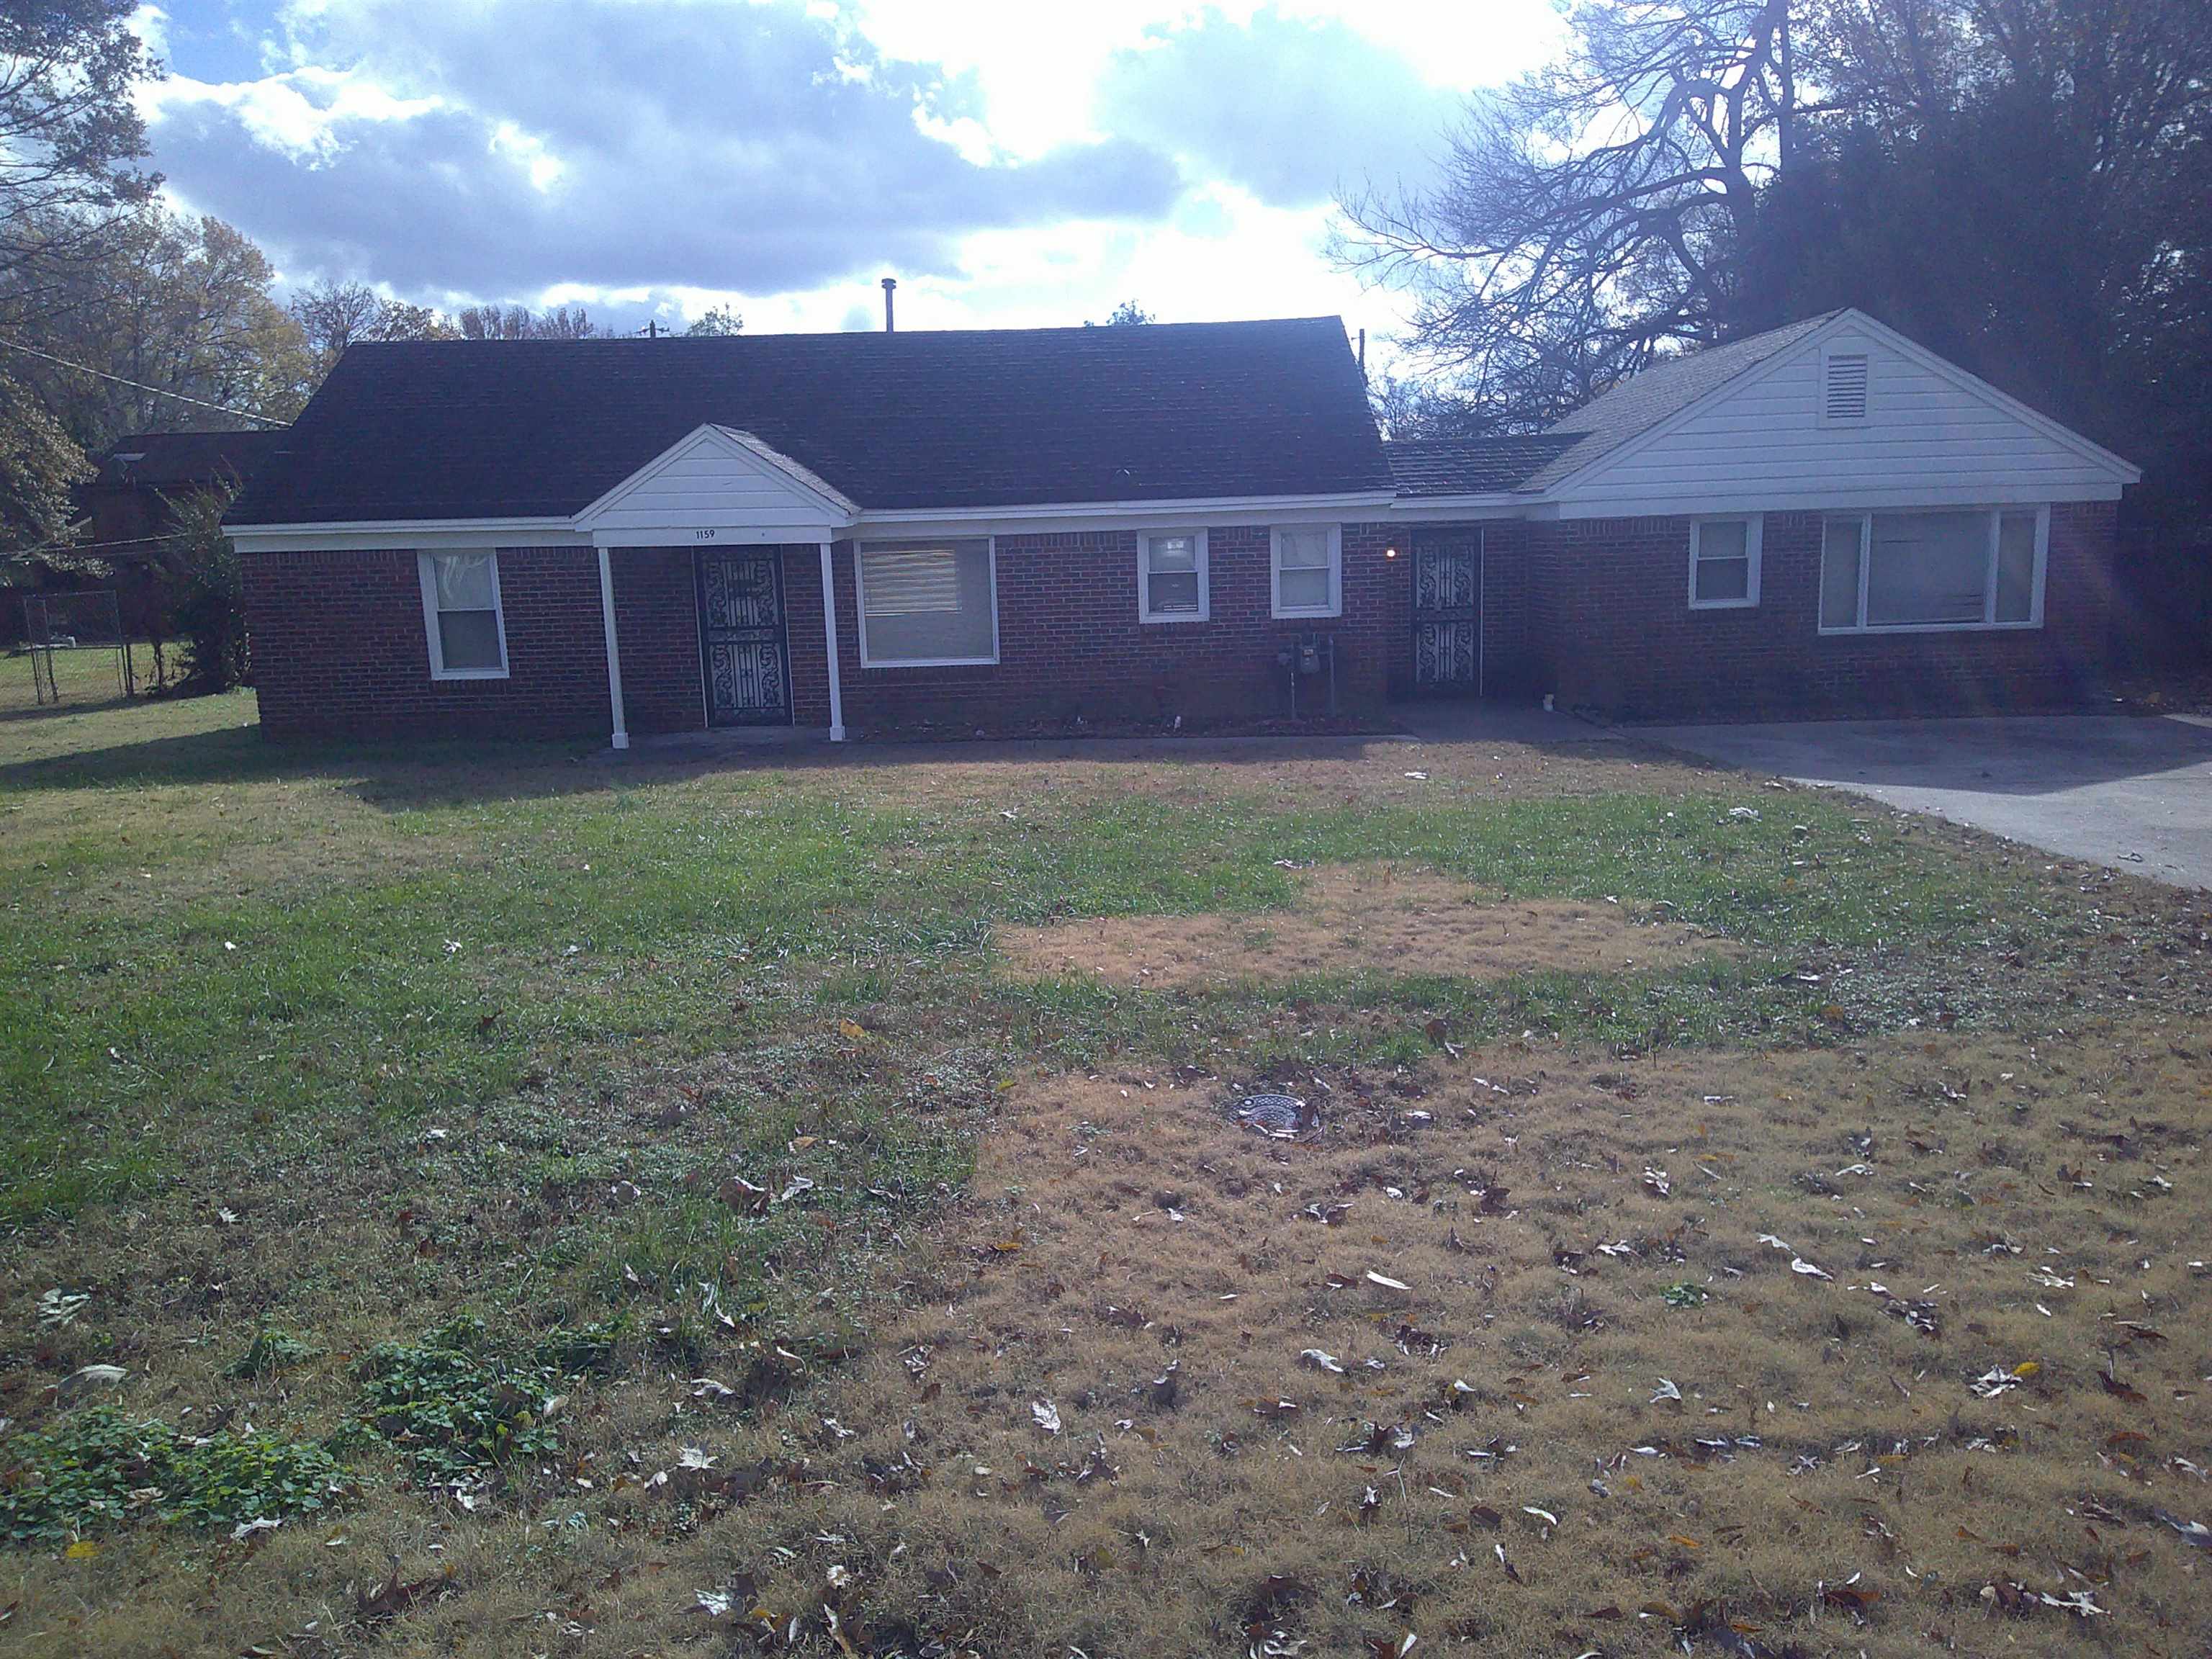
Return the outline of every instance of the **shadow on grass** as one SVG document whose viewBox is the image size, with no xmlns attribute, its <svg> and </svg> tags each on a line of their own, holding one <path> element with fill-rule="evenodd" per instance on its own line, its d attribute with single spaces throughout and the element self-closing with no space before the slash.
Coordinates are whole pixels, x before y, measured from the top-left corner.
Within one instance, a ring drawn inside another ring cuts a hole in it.
<svg viewBox="0 0 2212 1659">
<path fill-rule="evenodd" d="M 271 739 L 251 722 L 82 748 L 0 763 L 0 792 L 85 787 L 328 781 L 339 783 L 370 807 L 396 811 L 597 793 L 719 775 L 760 773 L 878 773 L 945 766 L 1079 762 L 1103 767 L 1270 767 L 1312 761 L 1359 761 L 1407 741 L 1389 734 L 1160 735 L 1065 736 L 922 740 L 882 738 L 833 745 L 823 741 L 765 743 L 732 740 L 714 733 L 680 734 L 617 755 L 591 737 L 520 740 L 444 737 L 432 741 Z M 1552 752 L 1587 756 L 1596 746 L 1586 728 L 1481 734 Z M 129 730 L 144 704 L 45 711 L 98 717 L 91 741 Z"/>
</svg>

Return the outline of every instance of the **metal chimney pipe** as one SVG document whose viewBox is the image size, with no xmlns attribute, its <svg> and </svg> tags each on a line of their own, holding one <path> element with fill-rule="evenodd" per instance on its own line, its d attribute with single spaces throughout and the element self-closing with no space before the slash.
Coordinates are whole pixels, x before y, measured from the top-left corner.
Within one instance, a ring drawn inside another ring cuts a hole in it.
<svg viewBox="0 0 2212 1659">
<path fill-rule="evenodd" d="M 884 332 L 895 332 L 894 298 L 897 284 L 896 278 L 886 276 L 880 280 L 884 294 Z"/>
<path fill-rule="evenodd" d="M 1366 330 L 1363 327 L 1358 331 L 1358 364 L 1364 380 L 1366 376 Z"/>
</svg>

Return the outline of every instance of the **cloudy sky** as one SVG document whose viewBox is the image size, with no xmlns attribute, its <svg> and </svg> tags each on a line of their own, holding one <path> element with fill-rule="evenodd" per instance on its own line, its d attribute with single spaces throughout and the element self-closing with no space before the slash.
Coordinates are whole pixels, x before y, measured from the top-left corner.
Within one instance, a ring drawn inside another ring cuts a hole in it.
<svg viewBox="0 0 2212 1659">
<path fill-rule="evenodd" d="M 1543 58 L 1557 27 L 1547 0 L 1305 0 L 1188 7 L 1143 0 L 167 0 L 140 16 L 173 72 L 145 97 L 155 157 L 178 204 L 230 220 L 266 247 L 289 283 L 356 279 L 419 302 L 580 301 L 610 321 L 677 320 L 726 301 L 757 331 L 878 326 L 881 275 L 898 276 L 901 324 L 913 328 L 1063 324 L 1099 318 L 1128 297 L 1169 320 L 1335 313 L 1381 334 L 1394 324 L 1395 302 L 1333 269 L 1323 249 L 1338 185 L 1423 178 L 1462 98 Z"/>
</svg>

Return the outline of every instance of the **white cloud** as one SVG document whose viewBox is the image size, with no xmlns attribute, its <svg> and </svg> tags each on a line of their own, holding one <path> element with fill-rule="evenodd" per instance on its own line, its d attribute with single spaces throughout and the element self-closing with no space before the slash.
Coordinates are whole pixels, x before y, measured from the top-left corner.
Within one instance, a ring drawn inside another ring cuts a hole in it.
<svg viewBox="0 0 2212 1659">
<path fill-rule="evenodd" d="M 289 278 L 356 277 L 433 303 L 511 298 L 673 320 L 730 303 L 754 330 L 878 325 L 878 275 L 898 273 L 902 321 L 914 326 L 1074 322 L 1131 296 L 1171 319 L 1329 312 L 1386 327 L 1390 307 L 1330 267 L 1322 251 L 1332 185 L 1417 167 L 1458 91 L 1525 67 L 1556 28 L 1544 0 L 1403 0 L 1362 9 L 1335 0 L 1231 0 L 1218 7 L 1142 0 L 1043 7 L 1024 0 L 285 0 L 228 81 L 174 76 L 148 96 L 157 161 L 185 204 L 228 217 L 268 246 Z"/>
</svg>

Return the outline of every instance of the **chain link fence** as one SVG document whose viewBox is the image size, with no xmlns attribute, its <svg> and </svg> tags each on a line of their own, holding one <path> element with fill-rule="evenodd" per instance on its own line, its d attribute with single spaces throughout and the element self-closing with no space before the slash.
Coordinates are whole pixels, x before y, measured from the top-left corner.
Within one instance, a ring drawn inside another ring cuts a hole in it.
<svg viewBox="0 0 2212 1659">
<path fill-rule="evenodd" d="M 22 599 L 23 645 L 9 657 L 0 675 L 0 713 L 30 711 L 43 708 L 87 707 L 126 699 L 137 690 L 139 665 L 121 623 L 118 596 L 112 589 L 88 592 L 28 594 Z"/>
</svg>

